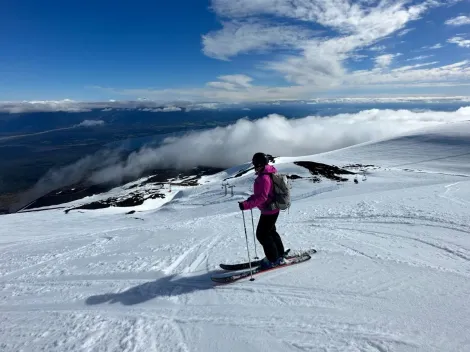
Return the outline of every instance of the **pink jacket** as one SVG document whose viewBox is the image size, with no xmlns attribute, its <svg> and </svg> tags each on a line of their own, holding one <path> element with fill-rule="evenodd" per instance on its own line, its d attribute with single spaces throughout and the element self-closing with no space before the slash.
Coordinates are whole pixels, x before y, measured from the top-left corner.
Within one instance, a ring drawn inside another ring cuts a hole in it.
<svg viewBox="0 0 470 352">
<path fill-rule="evenodd" d="M 258 173 L 258 177 L 255 179 L 254 186 L 254 194 L 250 196 L 247 200 L 243 202 L 244 209 L 247 210 L 258 207 L 263 215 L 264 214 L 269 215 L 279 213 L 279 209 L 269 210 L 267 206 L 274 198 L 274 190 L 271 178 L 269 174 L 273 174 L 277 171 L 275 167 L 271 165 L 266 165 L 264 170 Z"/>
</svg>

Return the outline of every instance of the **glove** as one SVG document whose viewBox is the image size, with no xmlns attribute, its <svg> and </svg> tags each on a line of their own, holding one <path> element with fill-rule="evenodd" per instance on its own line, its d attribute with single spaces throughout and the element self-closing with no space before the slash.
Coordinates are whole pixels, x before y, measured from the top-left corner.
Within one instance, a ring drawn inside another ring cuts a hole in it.
<svg viewBox="0 0 470 352">
<path fill-rule="evenodd" d="M 243 202 L 240 202 L 238 203 L 239 205 L 240 210 L 242 210 L 243 212 L 244 208 Z"/>
</svg>

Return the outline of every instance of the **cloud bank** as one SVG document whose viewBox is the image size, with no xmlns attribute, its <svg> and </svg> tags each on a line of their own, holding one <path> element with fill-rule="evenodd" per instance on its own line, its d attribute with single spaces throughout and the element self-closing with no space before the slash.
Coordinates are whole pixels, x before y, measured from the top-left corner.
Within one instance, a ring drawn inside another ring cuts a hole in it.
<svg viewBox="0 0 470 352">
<path fill-rule="evenodd" d="M 97 108 L 102 112 L 109 112 L 115 110 L 134 110 L 159 113 L 184 112 L 230 108 L 246 109 L 246 106 L 237 101 L 231 102 L 205 102 L 195 103 L 187 101 L 174 102 L 162 106 L 162 102 L 149 100 L 137 101 L 112 101 L 104 102 L 74 101 L 69 99 L 61 101 L 23 102 L 0 102 L 0 112 L 14 114 L 44 112 L 66 112 L 70 113 L 87 112 Z M 457 103 L 470 101 L 470 96 L 389 96 L 339 97 L 304 99 L 295 94 L 296 90 L 285 89 L 267 88 L 266 93 L 272 97 L 271 102 L 284 101 L 296 102 L 300 104 L 308 102 L 325 103 L 349 103 L 414 102 Z M 245 99 L 247 104 L 263 103 L 262 95 L 257 92 L 258 87 L 251 86 L 252 77 L 244 75 L 219 76 L 220 81 L 207 83 L 222 88 L 230 94 L 231 90 L 236 92 L 241 88 L 246 89 L 246 95 L 253 89 L 251 96 Z M 426 66 L 435 65 L 437 61 L 412 65 L 406 65 L 392 71 L 393 76 L 397 76 L 397 72 Z M 219 97 L 225 95 L 219 92 L 215 95 Z M 293 93 L 286 96 L 285 93 Z"/>
<path fill-rule="evenodd" d="M 86 177 L 90 183 L 119 182 L 124 179 L 137 177 L 147 170 L 155 168 L 177 168 L 184 169 L 200 166 L 227 168 L 249 161 L 253 153 L 261 151 L 275 155 L 288 156 L 309 155 L 333 150 L 372 140 L 394 136 L 401 133 L 425 127 L 452 122 L 470 120 L 470 107 L 465 107 L 453 112 L 444 112 L 428 111 L 414 112 L 407 110 L 365 110 L 355 114 L 341 114 L 331 117 L 310 116 L 297 119 L 288 119 L 281 115 L 273 114 L 254 121 L 242 119 L 228 126 L 189 133 L 182 136 L 165 139 L 160 147 L 156 148 L 145 147 L 133 153 L 125 160 L 121 161 L 115 152 L 102 152 L 85 158 L 74 164 L 62 169 L 50 171 L 38 184 L 35 188 L 36 195 L 47 189 L 52 190 L 81 180 Z"/>
<path fill-rule="evenodd" d="M 58 111 L 67 112 L 89 112 L 90 108 L 85 104 L 76 102 L 72 100 L 68 99 L 52 101 L 0 101 L 0 113 L 21 113 L 44 112 L 60 112 Z"/>
<path fill-rule="evenodd" d="M 48 193 L 58 189 L 84 181 L 89 174 L 94 170 L 101 168 L 108 168 L 119 163 L 119 150 L 103 150 L 91 155 L 89 155 L 70 165 L 60 168 L 52 168 L 28 191 L 23 194 L 17 204 L 13 205 L 10 211 L 17 211 L 31 202 Z"/>
<path fill-rule="evenodd" d="M 190 133 L 179 137 L 167 138 L 159 148 L 145 147 L 131 154 L 123 161 L 118 150 L 104 150 L 85 157 L 75 163 L 59 169 L 52 169 L 28 192 L 24 194 L 18 206 L 24 206 L 30 202 L 54 190 L 81 182 L 92 184 L 107 183 L 119 183 L 124 180 L 137 178 L 147 170 L 159 168 L 176 168 L 185 169 L 202 166 L 229 168 L 249 161 L 253 153 L 260 151 L 279 156 L 301 156 L 330 151 L 360 143 L 393 136 L 417 129 L 448 123 L 470 120 L 470 107 L 465 107 L 452 112 L 444 112 L 426 111 L 414 112 L 407 110 L 365 110 L 355 114 L 341 114 L 330 117 L 309 116 L 297 119 L 287 119 L 283 116 L 275 114 L 253 121 L 242 119 L 228 126 Z"/>
<path fill-rule="evenodd" d="M 203 108 L 205 104 L 195 104 L 191 102 L 181 101 L 177 101 L 178 106 L 174 103 L 169 102 L 164 104 L 160 101 L 154 101 L 145 99 L 141 100 L 124 100 L 118 101 L 114 100 L 106 101 L 77 101 L 69 99 L 64 100 L 38 101 L 0 101 L 0 113 L 8 113 L 13 114 L 47 112 L 61 112 L 74 113 L 89 112 L 94 109 L 99 109 L 103 112 L 112 111 L 112 109 L 138 109 L 142 111 L 157 112 L 176 112 L 181 111 L 185 108 Z"/>
<path fill-rule="evenodd" d="M 175 112 L 182 111 L 182 109 L 178 107 L 172 106 L 167 106 L 169 107 L 157 108 L 147 108 L 141 109 L 141 111 L 156 112 Z"/>
<path fill-rule="evenodd" d="M 105 121 L 101 120 L 85 120 L 78 124 L 74 127 L 90 127 L 101 126 L 105 124 Z"/>
</svg>

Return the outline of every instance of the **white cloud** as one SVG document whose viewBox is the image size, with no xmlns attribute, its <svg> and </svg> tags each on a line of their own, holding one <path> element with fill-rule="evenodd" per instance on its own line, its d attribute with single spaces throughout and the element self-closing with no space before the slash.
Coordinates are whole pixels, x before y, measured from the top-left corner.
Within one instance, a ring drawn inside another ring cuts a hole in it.
<svg viewBox="0 0 470 352">
<path fill-rule="evenodd" d="M 141 109 L 142 111 L 153 112 L 175 112 L 182 111 L 181 107 L 169 106 L 168 107 L 158 108 L 145 108 Z"/>
<path fill-rule="evenodd" d="M 219 76 L 218 78 L 221 80 L 231 83 L 241 86 L 246 87 L 251 87 L 251 83 L 250 82 L 254 79 L 246 75 L 238 74 L 236 75 L 229 75 Z"/>
<path fill-rule="evenodd" d="M 443 48 L 443 45 L 439 43 L 437 44 L 436 44 L 430 47 L 430 49 L 438 49 Z"/>
<path fill-rule="evenodd" d="M 456 83 L 466 78 L 467 82 L 470 78 L 470 60 L 465 60 L 453 64 L 432 68 L 420 68 L 409 70 L 394 72 L 388 72 L 377 75 L 370 71 L 356 72 L 351 75 L 351 82 L 357 85 L 367 85 L 371 86 L 379 84 L 380 85 L 389 84 L 399 84 L 409 86 L 426 83 L 426 84 L 431 83 L 435 85 L 438 83 L 444 83 L 448 84 L 451 82 Z"/>
<path fill-rule="evenodd" d="M 210 31 L 201 36 L 202 52 L 209 57 L 220 60 L 233 60 L 242 55 L 255 54 L 266 54 L 254 65 L 254 69 L 264 70 L 263 75 L 270 75 L 273 80 L 285 79 L 279 87 L 260 84 L 245 74 L 225 75 L 209 79 L 205 86 L 182 89 L 125 89 L 95 87 L 117 95 L 125 95 L 132 99 L 139 98 L 139 102 L 124 102 L 88 103 L 68 101 L 28 102 L 10 102 L 0 103 L 0 112 L 55 111 L 79 112 L 97 108 L 147 108 L 157 112 L 167 112 L 182 106 L 177 102 L 202 102 L 207 103 L 291 99 L 308 99 L 320 92 L 389 85 L 393 86 L 462 85 L 470 79 L 467 64 L 454 66 L 450 65 L 426 69 L 421 65 L 408 65 L 391 73 L 386 69 L 392 66 L 397 53 L 383 53 L 390 50 L 390 46 L 385 46 L 383 41 L 394 36 L 402 37 L 414 30 L 412 23 L 421 19 L 432 9 L 442 6 L 451 6 L 461 0 L 212 0 L 211 7 L 221 24 L 220 29 Z M 470 42 L 464 36 L 456 35 L 447 42 L 463 47 L 470 47 Z M 358 61 L 369 57 L 363 52 L 380 56 L 361 62 L 361 71 L 351 67 L 351 60 Z M 447 25 L 465 24 L 470 16 L 460 16 L 447 20 Z M 443 44 L 439 43 L 420 49 L 433 50 L 444 48 Z M 405 61 L 422 60 L 430 56 L 422 55 Z M 166 106 L 157 105 L 157 100 Z M 253 73 L 253 77 L 262 77 Z M 191 109 L 200 109 L 194 105 Z"/>
<path fill-rule="evenodd" d="M 396 34 L 400 37 L 404 36 L 414 30 L 416 29 L 414 28 L 407 28 L 409 29 L 405 29 L 397 33 L 399 34 Z"/>
<path fill-rule="evenodd" d="M 161 148 L 145 148 L 132 154 L 123 163 L 118 152 L 106 150 L 88 156 L 75 163 L 59 169 L 51 169 L 25 196 L 25 200 L 33 200 L 55 189 L 82 181 L 92 172 L 91 180 L 95 182 L 118 181 L 126 176 L 138 176 L 145 170 L 157 167 L 185 167 L 202 166 L 229 167 L 249 161 L 253 153 L 261 150 L 274 155 L 292 156 L 313 154 L 336 149 L 359 143 L 381 138 L 388 137 L 417 128 L 452 122 L 470 120 L 470 106 L 451 112 L 415 112 L 404 110 L 382 110 L 376 109 L 362 111 L 356 114 L 342 114 L 328 118 L 313 116 L 297 119 L 289 119 L 275 114 L 253 121 L 242 119 L 233 124 L 200 132 L 194 132 L 178 138 L 167 139 Z M 369 102 L 374 100 L 370 98 L 346 98 L 332 102 Z M 456 99 L 459 97 L 434 97 L 439 100 Z M 393 98 L 375 98 L 379 101 L 386 102 Z M 425 97 L 417 97 L 414 99 L 428 99 Z M 459 98 L 468 100 L 468 96 Z"/>
<path fill-rule="evenodd" d="M 182 111 L 182 108 L 178 106 L 168 105 L 162 106 L 162 103 L 145 99 L 138 101 L 121 101 L 111 100 L 103 102 L 83 101 L 75 101 L 67 99 L 60 101 L 22 101 L 18 102 L 10 101 L 0 101 L 0 113 L 21 113 L 44 112 L 67 112 L 72 113 L 85 112 L 89 112 L 93 109 L 98 109 L 102 112 L 108 112 L 114 109 L 147 109 L 147 111 L 158 112 L 165 112 Z M 188 103 L 180 102 L 179 106 L 188 106 Z M 104 89 L 106 88 L 94 87 L 100 89 Z"/>
<path fill-rule="evenodd" d="M 328 98 L 319 98 L 313 99 L 306 104 L 315 104 L 336 103 L 343 104 L 370 103 L 411 103 L 413 102 L 422 104 L 423 103 L 470 103 L 470 96 L 401 96 L 392 96 L 388 95 L 385 97 L 350 97 Z"/>
<path fill-rule="evenodd" d="M 455 26 L 467 25 L 470 24 L 470 16 L 466 16 L 462 15 L 457 17 L 449 19 L 450 20 L 445 21 L 445 24 Z"/>
<path fill-rule="evenodd" d="M 222 81 L 208 82 L 207 86 L 218 89 L 229 90 L 233 91 L 242 88 L 247 88 L 251 87 L 252 78 L 248 76 L 239 74 L 237 75 L 227 75 L 217 77 Z"/>
<path fill-rule="evenodd" d="M 410 22 L 420 19 L 431 8 L 447 5 L 447 1 L 429 0 L 414 2 L 394 0 L 381 1 L 319 0 L 212 0 L 212 7 L 216 14 L 224 20 L 222 29 L 208 34 L 203 41 L 204 51 L 210 56 L 226 59 L 259 49 L 263 51 L 273 50 L 280 47 L 291 49 L 289 53 L 268 60 L 259 67 L 281 74 L 288 82 L 312 91 L 334 89 L 351 83 L 357 71 L 350 72 L 343 66 L 346 59 L 359 60 L 365 57 L 357 50 L 383 51 L 386 47 L 378 43 L 394 33 L 401 37 L 415 29 L 406 27 Z M 389 66 L 396 54 L 384 54 L 375 59 L 376 67 L 384 68 Z M 322 36 L 317 32 L 309 32 L 308 29 L 318 29 L 318 26 L 336 31 L 336 35 L 330 33 Z M 210 83 L 209 87 L 235 91 L 235 86 L 218 83 Z M 302 23 L 302 27 L 293 27 L 280 19 L 297 21 L 291 23 Z M 440 44 L 429 48 L 435 49 L 440 48 Z M 369 72 L 382 73 L 371 68 Z M 270 23 L 265 18 L 270 18 Z"/>
<path fill-rule="evenodd" d="M 395 55 L 391 54 L 386 54 L 378 56 L 375 59 L 376 67 L 383 68 L 390 66 Z"/>
<path fill-rule="evenodd" d="M 407 71 L 421 67 L 423 67 L 437 64 L 438 62 L 439 61 L 436 61 L 432 62 L 424 63 L 420 64 L 410 65 L 400 67 L 393 70 L 393 72 L 400 72 Z"/>
<path fill-rule="evenodd" d="M 223 106 L 222 105 L 217 103 L 201 103 L 197 104 L 193 104 L 187 107 L 187 110 L 214 110 L 218 109 Z"/>
<path fill-rule="evenodd" d="M 20 203 L 26 204 L 54 190 L 77 183 L 83 180 L 92 170 L 109 167 L 118 163 L 120 159 L 119 152 L 114 150 L 103 150 L 91 155 L 89 155 L 81 159 L 75 163 L 64 167 L 50 169 L 32 188 L 22 195 L 22 200 Z"/>
<path fill-rule="evenodd" d="M 428 49 L 432 50 L 444 48 L 442 47 L 444 46 L 440 43 L 438 43 L 432 46 L 425 46 L 421 49 Z"/>
<path fill-rule="evenodd" d="M 236 90 L 237 88 L 237 86 L 232 83 L 226 82 L 220 82 L 216 81 L 218 82 L 208 82 L 207 85 L 208 86 L 212 88 L 228 90 Z"/>
<path fill-rule="evenodd" d="M 68 112 L 86 112 L 90 111 L 90 109 L 73 100 L 65 99 L 66 100 L 54 101 L 24 101 L 16 102 L 10 101 L 0 102 L 0 112 L 13 113 L 43 112 L 55 112 L 59 111 Z"/>
<path fill-rule="evenodd" d="M 254 69 L 268 71 L 252 77 L 270 76 L 276 80 L 284 79 L 283 85 L 268 86 L 242 74 L 222 76 L 209 80 L 205 86 L 183 89 L 108 89 L 112 93 L 164 101 L 174 99 L 203 102 L 229 102 L 309 99 L 321 92 L 333 93 L 347 89 L 354 91 L 361 88 L 370 89 L 377 87 L 415 87 L 463 85 L 470 80 L 468 63 L 429 68 L 430 64 L 412 65 L 397 67 L 395 60 L 399 53 L 383 52 L 386 48 L 383 41 L 394 36 L 403 36 L 413 30 L 410 26 L 413 22 L 421 19 L 432 9 L 442 6 L 450 6 L 460 1 L 427 0 L 231 0 L 213 0 L 211 7 L 221 22 L 221 28 L 202 35 L 202 50 L 207 56 L 222 60 L 233 60 L 242 55 L 263 53 L 262 58 L 254 65 Z M 378 56 L 369 61 L 364 60 L 359 71 L 350 63 L 369 57 L 363 54 L 372 52 Z M 443 44 L 439 43 L 420 49 L 433 50 L 443 48 Z M 422 55 L 405 61 L 422 60 L 432 55 Z M 467 43 L 460 41 L 457 45 L 463 46 Z M 397 69 L 390 71 L 390 67 Z"/>
<path fill-rule="evenodd" d="M 281 25 L 265 23 L 243 22 L 236 21 L 232 22 L 224 22 L 222 30 L 211 32 L 202 37 L 204 49 L 203 50 L 207 56 L 223 60 L 227 60 L 231 57 L 239 54 L 252 52 L 259 53 L 276 48 L 295 48 L 298 43 L 304 40 L 314 33 L 301 27 L 292 25 Z"/>
<path fill-rule="evenodd" d="M 470 40 L 466 39 L 463 38 L 459 36 L 456 36 L 447 40 L 449 41 L 447 42 L 452 43 L 458 45 L 459 47 L 470 48 Z"/>
<path fill-rule="evenodd" d="M 342 114 L 328 118 L 313 116 L 297 119 L 291 119 L 275 114 L 253 121 L 242 119 L 233 124 L 200 132 L 193 132 L 181 137 L 167 139 L 161 147 L 155 149 L 145 148 L 130 155 L 125 162 L 110 165 L 94 173 L 91 179 L 95 182 L 111 181 L 126 176 L 137 176 L 147 168 L 162 167 L 190 168 L 197 166 L 231 167 L 248 161 L 253 153 L 260 150 L 276 155 L 290 156 L 315 154 L 381 138 L 390 137 L 413 129 L 457 121 L 470 120 L 470 106 L 453 112 L 415 112 L 404 110 L 366 110 L 356 114 Z"/>
<path fill-rule="evenodd" d="M 383 51 L 387 48 L 383 45 L 377 45 L 379 46 L 374 46 L 369 48 L 370 51 Z"/>
<path fill-rule="evenodd" d="M 379 32 L 393 30 L 394 28 L 386 29 L 390 26 L 400 24 L 400 28 L 410 20 L 419 18 L 421 14 L 429 8 L 445 4 L 447 2 L 434 0 L 425 0 L 418 4 L 405 8 L 405 3 L 401 1 L 361 1 L 339 0 L 215 0 L 212 3 L 215 11 L 219 16 L 238 20 L 255 16 L 266 15 L 285 17 L 302 21 L 319 23 L 323 26 L 332 28 L 346 34 L 364 32 L 371 29 Z"/>
<path fill-rule="evenodd" d="M 382 110 L 376 109 L 362 111 L 356 114 L 342 114 L 328 118 L 320 116 L 313 116 L 297 119 L 291 119 L 275 114 L 253 121 L 242 119 L 233 124 L 200 132 L 193 132 L 178 138 L 168 138 L 160 148 L 144 148 L 132 154 L 123 163 L 117 151 L 104 150 L 84 158 L 75 163 L 59 169 L 51 169 L 25 196 L 25 200 L 33 200 L 55 189 L 82 181 L 92 172 L 91 181 L 98 183 L 108 181 L 118 181 L 127 176 L 139 176 L 143 171 L 157 167 L 178 167 L 187 168 L 198 166 L 231 167 L 248 161 L 253 153 L 260 150 L 276 155 L 290 156 L 314 154 L 380 138 L 388 137 L 417 128 L 458 121 L 470 120 L 470 106 L 451 112 L 437 112 L 433 111 L 415 112 L 404 110 Z M 311 103 L 330 102 L 353 103 L 407 101 L 455 101 L 470 102 L 470 97 L 389 97 L 385 98 L 353 98 L 317 99 Z"/>
<path fill-rule="evenodd" d="M 417 61 L 432 57 L 435 55 L 422 55 L 415 57 L 406 59 L 406 61 Z"/>
<path fill-rule="evenodd" d="M 176 112 L 181 111 L 183 110 L 179 107 L 171 106 L 167 107 L 165 107 L 160 109 L 160 112 Z"/>
<path fill-rule="evenodd" d="M 393 58 L 402 54 L 387 54 L 387 56 L 378 60 L 382 66 L 378 66 L 373 70 L 364 70 L 352 72 L 339 78 L 338 88 L 356 90 L 362 88 L 405 87 L 417 87 L 460 86 L 470 83 L 470 61 L 466 60 L 448 65 L 430 68 L 425 68 L 436 62 L 411 66 L 395 67 L 395 71 L 385 71 Z M 323 86 L 311 84 L 315 80 L 326 79 L 326 76 L 310 77 L 306 72 L 305 85 L 294 85 L 279 87 L 273 87 L 254 85 L 247 87 L 236 86 L 232 84 L 231 89 L 220 89 L 220 87 L 208 86 L 204 88 L 166 90 L 148 90 L 136 89 L 112 90 L 117 94 L 146 96 L 150 99 L 161 100 L 168 96 L 178 96 L 182 99 L 201 101 L 227 102 L 225 103 L 289 100 L 312 99 L 316 92 L 322 92 L 328 83 L 332 88 L 334 82 L 324 82 Z M 302 67 L 298 65 L 297 70 L 301 71 Z"/>
<path fill-rule="evenodd" d="M 369 57 L 368 55 L 360 54 L 351 54 L 349 58 L 352 60 L 357 61 L 362 61 L 364 59 Z"/>
<path fill-rule="evenodd" d="M 105 124 L 105 121 L 101 120 L 85 120 L 78 124 L 74 126 L 77 127 L 92 127 L 101 126 Z"/>
</svg>

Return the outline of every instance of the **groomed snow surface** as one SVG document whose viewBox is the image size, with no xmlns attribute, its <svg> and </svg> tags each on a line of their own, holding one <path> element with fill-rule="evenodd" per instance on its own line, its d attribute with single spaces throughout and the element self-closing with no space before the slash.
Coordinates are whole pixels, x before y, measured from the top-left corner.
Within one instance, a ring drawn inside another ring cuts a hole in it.
<svg viewBox="0 0 470 352">
<path fill-rule="evenodd" d="M 2 216 L 0 222 L 0 351 L 7 351 L 290 351 L 470 351 L 470 122 L 462 122 L 314 156 L 281 159 L 274 165 L 281 171 L 309 177 L 308 170 L 291 163 L 296 160 L 310 160 L 341 166 L 358 163 L 375 165 L 367 169 L 367 179 L 358 176 L 359 183 L 338 183 L 325 179 L 318 183 L 303 179 L 293 180 L 293 204 L 289 214 L 282 213 L 277 226 L 286 247 L 296 250 L 315 248 L 318 252 L 308 262 L 258 275 L 252 283 L 248 279 L 227 285 L 217 285 L 210 280 L 210 274 L 219 271 L 218 264 L 245 261 L 247 256 L 244 228 L 237 202 L 250 194 L 254 177 L 252 172 L 231 180 L 235 195 L 224 196 L 221 180 L 248 165 L 236 167 L 218 175 L 202 178 L 203 186 L 175 189 L 165 203 L 158 202 L 137 208 L 134 214 L 126 215 L 130 208 L 72 211 L 66 215 L 62 209 Z M 245 212 L 251 256 L 255 253 L 250 212 Z M 257 254 L 262 257 L 262 248 L 257 244 Z M 255 226 L 260 212 L 254 210 Z"/>
</svg>

